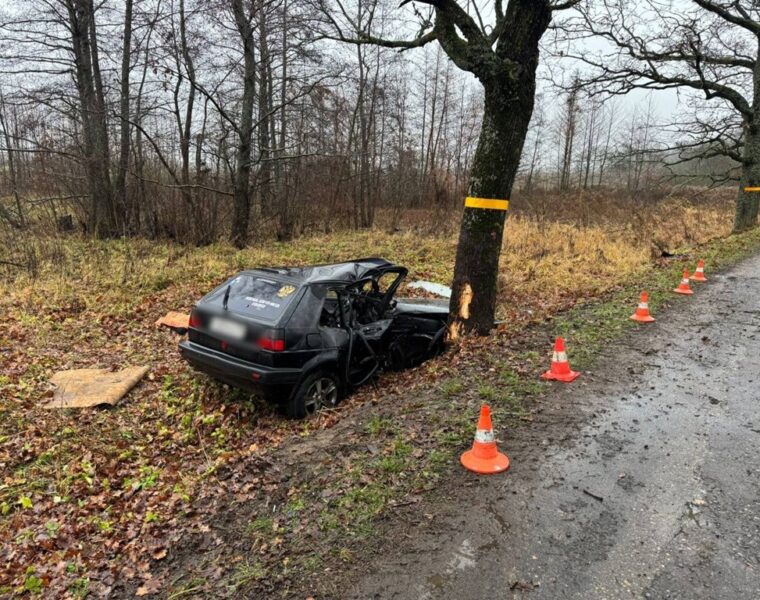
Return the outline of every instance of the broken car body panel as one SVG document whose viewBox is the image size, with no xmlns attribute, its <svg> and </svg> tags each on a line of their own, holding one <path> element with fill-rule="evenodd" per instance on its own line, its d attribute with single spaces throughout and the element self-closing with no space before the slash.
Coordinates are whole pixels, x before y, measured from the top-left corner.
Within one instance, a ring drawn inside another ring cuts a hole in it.
<svg viewBox="0 0 760 600">
<path fill-rule="evenodd" d="M 365 258 L 350 262 L 303 267 L 261 268 L 241 272 L 212 291 L 197 303 L 191 315 L 188 339 L 180 344 L 180 353 L 194 367 L 232 385 L 259 392 L 281 401 L 289 397 L 304 378 L 318 370 L 331 373 L 344 392 L 362 384 L 382 369 L 399 369 L 419 363 L 441 350 L 449 308 L 436 301 L 395 300 L 395 295 L 408 270 L 381 258 Z"/>
<path fill-rule="evenodd" d="M 450 299 L 452 292 L 451 288 L 442 284 L 423 280 L 407 283 L 407 287 L 411 289 L 421 289 L 438 296 L 442 298 Z"/>
</svg>

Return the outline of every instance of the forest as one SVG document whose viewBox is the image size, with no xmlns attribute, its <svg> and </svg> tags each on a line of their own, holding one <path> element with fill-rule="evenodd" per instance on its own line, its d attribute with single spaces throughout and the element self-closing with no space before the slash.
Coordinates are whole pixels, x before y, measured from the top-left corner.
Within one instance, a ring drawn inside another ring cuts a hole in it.
<svg viewBox="0 0 760 600">
<path fill-rule="evenodd" d="M 373 227 L 379 212 L 385 224 L 396 228 L 407 210 L 429 209 L 441 222 L 455 218 L 464 196 L 480 130 L 483 102 L 476 78 L 455 66 L 439 43 L 404 52 L 379 45 L 336 42 L 353 29 L 368 37 L 394 31 L 415 33 L 410 15 L 389 3 L 361 2 L 348 6 L 290 0 L 236 3 L 134 0 L 93 6 L 78 2 L 7 3 L 2 16 L 2 85 L 0 89 L 0 127 L 3 139 L 0 167 L 4 189 L 0 215 L 5 228 L 44 227 L 102 237 L 127 236 L 203 245 L 226 239 L 239 247 L 269 239 L 288 240 L 304 233 Z M 560 39 L 544 40 L 545 65 L 514 191 L 530 199 L 533 194 L 605 188 L 633 197 L 683 185 L 727 185 L 740 175 L 742 135 L 741 116 L 719 92 L 686 94 L 675 122 L 663 121 L 654 91 L 627 99 L 619 94 L 636 86 L 651 89 L 676 86 L 634 72 L 624 45 L 639 40 L 637 31 L 626 41 L 612 25 L 615 12 L 629 9 L 609 2 L 604 14 L 570 18 Z M 750 38 L 745 61 L 739 55 L 731 66 L 683 65 L 698 82 L 700 75 L 751 89 L 753 52 Z M 587 71 L 598 59 L 583 52 L 579 41 L 593 32 L 592 17 L 600 36 L 620 40 L 620 70 Z M 706 56 L 742 39 L 741 29 L 715 15 L 700 39 Z M 663 53 L 664 42 L 656 28 L 646 32 L 653 51 Z M 681 18 L 685 37 L 691 20 L 703 15 L 696 13 Z M 597 91 L 608 81 L 606 95 Z"/>
</svg>

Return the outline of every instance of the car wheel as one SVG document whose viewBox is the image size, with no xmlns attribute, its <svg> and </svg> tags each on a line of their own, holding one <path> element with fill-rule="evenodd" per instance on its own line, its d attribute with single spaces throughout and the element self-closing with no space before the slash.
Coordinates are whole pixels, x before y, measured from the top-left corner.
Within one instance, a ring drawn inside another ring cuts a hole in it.
<svg viewBox="0 0 760 600">
<path fill-rule="evenodd" d="M 286 404 L 286 414 L 292 418 L 301 419 L 315 414 L 323 408 L 331 408 L 336 406 L 339 400 L 340 384 L 337 376 L 333 373 L 325 371 L 317 371 L 307 376 L 300 384 Z"/>
</svg>

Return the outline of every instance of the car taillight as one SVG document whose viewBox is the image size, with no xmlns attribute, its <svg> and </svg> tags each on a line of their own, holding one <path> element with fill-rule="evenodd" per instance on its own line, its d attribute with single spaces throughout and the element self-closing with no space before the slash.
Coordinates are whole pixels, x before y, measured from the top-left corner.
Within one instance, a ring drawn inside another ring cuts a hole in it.
<svg viewBox="0 0 760 600">
<path fill-rule="evenodd" d="M 272 337 L 263 336 L 258 339 L 258 344 L 262 349 L 270 351 L 277 352 L 284 351 L 285 347 L 285 341 L 281 339 L 275 339 Z"/>
<path fill-rule="evenodd" d="M 192 311 L 190 315 L 189 323 L 189 327 L 192 328 L 196 329 L 201 327 L 201 321 L 199 317 L 195 311 Z"/>
</svg>

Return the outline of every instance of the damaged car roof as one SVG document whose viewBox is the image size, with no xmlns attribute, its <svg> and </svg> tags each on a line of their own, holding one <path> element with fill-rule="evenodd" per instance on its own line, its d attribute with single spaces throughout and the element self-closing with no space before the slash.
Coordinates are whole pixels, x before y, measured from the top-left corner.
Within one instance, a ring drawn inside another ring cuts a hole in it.
<svg viewBox="0 0 760 600">
<path fill-rule="evenodd" d="M 336 281 L 353 282 L 368 276 L 379 270 L 397 266 L 386 259 L 375 257 L 368 257 L 355 260 L 332 264 L 325 264 L 300 267 L 271 267 L 251 269 L 248 273 L 262 273 L 275 274 L 281 277 L 304 283 L 332 282 Z"/>
</svg>

